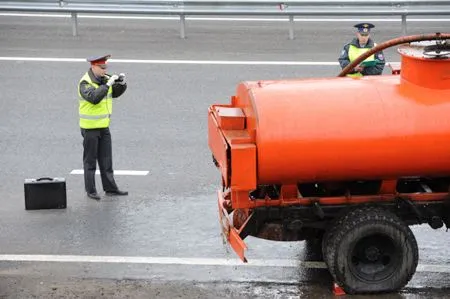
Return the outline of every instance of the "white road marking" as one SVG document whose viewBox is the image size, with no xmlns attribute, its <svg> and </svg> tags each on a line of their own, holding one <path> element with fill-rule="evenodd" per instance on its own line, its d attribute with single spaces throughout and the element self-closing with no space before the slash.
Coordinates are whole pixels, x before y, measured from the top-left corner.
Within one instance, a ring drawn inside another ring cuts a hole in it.
<svg viewBox="0 0 450 299">
<path fill-rule="evenodd" d="M 427 264 L 419 264 L 416 269 L 416 272 L 425 272 L 444 273 L 450 273 L 450 265 L 445 265 L 439 264 L 441 265 Z"/>
<path fill-rule="evenodd" d="M 126 170 L 114 170 L 114 174 L 116 175 L 120 175 L 139 176 L 144 176 L 148 175 L 149 171 L 144 171 Z M 71 171 L 70 174 L 79 175 L 80 175 L 84 174 L 84 170 L 80 169 L 75 169 Z M 100 174 L 99 170 L 96 170 L 96 175 L 98 175 Z"/>
<path fill-rule="evenodd" d="M 99 256 L 77 255 L 24 255 L 2 254 L 0 257 L 0 261 L 29 262 L 65 262 L 69 263 L 73 262 L 80 263 L 116 263 L 139 264 L 181 265 L 208 266 L 239 266 L 246 267 L 250 266 L 257 267 L 288 267 L 292 268 L 299 267 L 319 269 L 326 269 L 324 262 L 290 260 L 286 259 L 272 260 L 267 260 L 259 259 L 249 260 L 247 264 L 237 258 L 233 259 L 215 258 L 188 258 L 166 257 L 144 257 L 122 256 Z"/>
<path fill-rule="evenodd" d="M 34 57 L 0 57 L 0 60 L 9 61 L 29 61 L 48 62 L 86 62 L 86 59 L 78 58 L 64 58 Z"/>
<path fill-rule="evenodd" d="M 196 64 L 219 65 L 275 65 L 310 66 L 330 66 L 339 65 L 339 62 L 324 62 L 302 61 L 236 61 L 202 60 L 142 60 L 120 59 L 111 59 L 110 62 L 128 63 L 151 64 Z"/>
<path fill-rule="evenodd" d="M 325 62 L 303 61 L 237 61 L 215 60 L 158 60 L 124 59 L 109 59 L 110 62 L 121 63 L 155 64 L 188 64 L 221 65 L 270 65 L 315 66 L 336 66 L 340 64 L 337 62 Z M 48 62 L 86 62 L 86 59 L 80 58 L 58 58 L 36 57 L 0 57 L 0 61 L 25 61 Z"/>
<path fill-rule="evenodd" d="M 153 60 L 131 59 L 110 59 L 107 61 L 118 63 L 126 63 L 149 64 L 176 64 L 209 65 L 266 65 L 289 66 L 338 66 L 339 62 L 327 62 L 305 61 L 243 61 L 221 60 Z M 21 61 L 44 62 L 81 62 L 85 63 L 87 59 L 79 58 L 62 58 L 40 57 L 0 57 L 0 61 Z M 388 62 L 399 64 L 400 62 L 394 62 Z"/>
<path fill-rule="evenodd" d="M 301 261 L 290 259 L 250 259 L 247 264 L 238 259 L 212 258 L 189 258 L 167 257 L 109 256 L 70 255 L 25 255 L 3 254 L 0 257 L 0 261 L 21 262 L 52 262 L 75 263 L 108 263 L 143 264 L 166 265 L 182 265 L 205 266 L 222 266 L 245 267 L 280 267 L 297 268 L 299 267 L 313 269 L 326 269 L 326 265 L 322 262 L 312 261 Z M 450 265 L 419 264 L 416 272 L 450 273 Z"/>
<path fill-rule="evenodd" d="M 280 22 L 289 22 L 288 18 L 265 18 L 257 17 L 259 18 L 251 17 L 247 18 L 237 17 L 191 17 L 187 16 L 185 20 L 202 21 L 244 21 L 252 22 L 257 21 Z M 156 16 L 134 16 L 112 15 L 90 15 L 78 14 L 78 18 L 108 19 L 153 20 L 179 20 L 179 17 L 168 16 L 164 17 Z M 294 18 L 294 22 L 358 22 L 361 20 L 357 18 Z M 71 14 L 44 14 L 38 13 L 34 14 L 30 13 L 0 13 L 0 16 L 9 16 L 32 17 L 61 18 L 71 18 Z M 435 18 L 431 19 L 425 18 L 408 18 L 407 22 L 446 22 L 450 21 L 450 18 L 441 18 L 443 19 Z M 364 19 L 368 22 L 401 22 L 401 17 L 396 18 L 378 18 Z"/>
</svg>

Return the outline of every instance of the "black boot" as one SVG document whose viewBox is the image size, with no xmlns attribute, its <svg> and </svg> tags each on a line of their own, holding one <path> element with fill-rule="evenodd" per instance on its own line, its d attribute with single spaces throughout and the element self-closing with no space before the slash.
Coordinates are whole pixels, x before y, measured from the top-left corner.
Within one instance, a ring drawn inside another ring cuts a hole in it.
<svg viewBox="0 0 450 299">
<path fill-rule="evenodd" d="M 94 192 L 92 193 L 87 193 L 87 196 L 91 198 L 92 199 L 96 200 L 100 200 L 102 198 L 97 194 L 99 193 Z"/>
</svg>

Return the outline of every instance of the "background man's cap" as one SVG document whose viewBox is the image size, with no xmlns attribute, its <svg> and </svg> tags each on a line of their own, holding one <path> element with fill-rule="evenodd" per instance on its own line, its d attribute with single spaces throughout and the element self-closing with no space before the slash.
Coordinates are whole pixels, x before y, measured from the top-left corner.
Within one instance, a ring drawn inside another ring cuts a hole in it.
<svg viewBox="0 0 450 299">
<path fill-rule="evenodd" d="M 370 23 L 359 23 L 353 26 L 356 28 L 357 28 L 358 32 L 362 35 L 369 35 L 370 31 L 370 29 L 375 27 L 376 26 Z"/>
<path fill-rule="evenodd" d="M 111 56 L 110 54 L 106 54 L 108 55 L 98 56 L 94 56 L 87 58 L 87 61 L 91 63 L 91 65 L 106 65 L 107 61 Z"/>
</svg>

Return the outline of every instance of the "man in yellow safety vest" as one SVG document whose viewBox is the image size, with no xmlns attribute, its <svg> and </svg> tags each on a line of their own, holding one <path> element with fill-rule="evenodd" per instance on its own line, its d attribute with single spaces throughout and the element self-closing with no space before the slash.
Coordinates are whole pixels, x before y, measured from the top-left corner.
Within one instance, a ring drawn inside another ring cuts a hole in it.
<svg viewBox="0 0 450 299">
<path fill-rule="evenodd" d="M 112 147 L 110 129 L 109 131 L 110 118 L 112 111 L 113 98 L 117 98 L 123 94 L 127 88 L 125 81 L 125 74 L 115 75 L 110 75 L 106 74 L 107 66 L 107 61 L 111 55 L 96 56 L 86 59 L 91 65 L 90 69 L 84 75 L 80 80 L 78 85 L 79 107 L 79 122 L 83 139 L 83 158 L 85 190 L 90 198 L 100 200 L 101 198 L 96 189 L 95 178 L 96 165 L 98 160 L 103 188 L 107 195 L 128 195 L 128 192 L 120 190 L 115 182 L 112 163 Z"/>
<path fill-rule="evenodd" d="M 353 61 L 359 56 L 365 52 L 376 46 L 376 45 L 370 36 L 370 30 L 376 26 L 370 23 L 360 23 L 353 26 L 357 28 L 356 37 L 351 42 L 345 45 L 338 60 L 342 69 L 344 69 L 347 65 Z M 385 65 L 385 59 L 382 51 L 380 51 L 370 56 L 354 68 L 352 72 L 347 75 L 351 77 L 359 77 L 369 75 L 381 75 Z"/>
</svg>

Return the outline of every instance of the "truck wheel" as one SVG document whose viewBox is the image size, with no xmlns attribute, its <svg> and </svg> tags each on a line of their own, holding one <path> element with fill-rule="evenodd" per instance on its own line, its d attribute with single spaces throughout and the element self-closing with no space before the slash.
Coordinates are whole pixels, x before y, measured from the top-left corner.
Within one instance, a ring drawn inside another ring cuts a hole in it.
<svg viewBox="0 0 450 299">
<path fill-rule="evenodd" d="M 332 229 L 333 233 L 328 236 L 326 254 L 324 258 L 335 281 L 339 285 L 349 294 L 364 293 L 394 292 L 405 286 L 415 273 L 418 262 L 418 247 L 415 237 L 407 225 L 393 213 L 378 207 L 369 207 L 358 208 L 348 213 L 337 226 Z"/>
<path fill-rule="evenodd" d="M 332 236 L 336 234 L 336 230 L 341 224 L 344 218 L 344 217 L 348 211 L 343 210 L 343 211 L 336 216 L 329 224 L 326 229 L 322 239 L 322 253 L 323 259 L 326 265 L 328 266 L 328 262 L 327 258 L 329 245 L 328 244 L 328 243 Z"/>
</svg>

